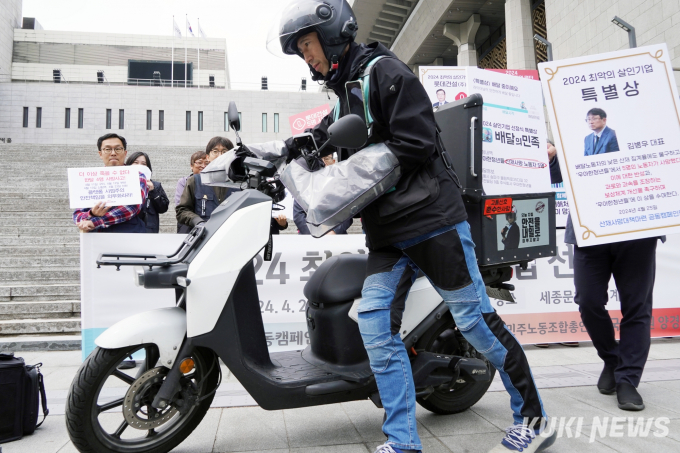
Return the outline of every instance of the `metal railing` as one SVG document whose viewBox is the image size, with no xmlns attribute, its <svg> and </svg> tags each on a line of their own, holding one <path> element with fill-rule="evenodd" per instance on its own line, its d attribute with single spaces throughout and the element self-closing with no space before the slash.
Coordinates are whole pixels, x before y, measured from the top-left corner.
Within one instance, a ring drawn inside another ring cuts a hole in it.
<svg viewBox="0 0 680 453">
<path fill-rule="evenodd" d="M 147 86 L 166 87 L 185 88 L 185 80 L 156 79 L 128 78 L 124 82 L 120 81 L 110 81 L 107 79 L 100 81 L 90 78 L 74 78 L 70 77 L 67 79 L 63 74 L 59 77 L 53 76 L 37 76 L 19 77 L 12 74 L 12 82 L 35 83 L 83 84 L 92 85 L 123 86 Z M 200 88 L 211 88 L 224 89 L 224 85 L 216 85 L 212 86 L 201 84 Z M 199 85 L 191 81 L 187 81 L 186 88 L 199 88 Z"/>
</svg>

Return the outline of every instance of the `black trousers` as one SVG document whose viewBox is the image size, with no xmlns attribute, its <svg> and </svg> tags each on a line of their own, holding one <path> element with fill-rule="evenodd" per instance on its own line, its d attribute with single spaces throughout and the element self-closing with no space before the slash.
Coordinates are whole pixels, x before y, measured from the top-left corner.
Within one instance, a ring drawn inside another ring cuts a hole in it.
<svg viewBox="0 0 680 453">
<path fill-rule="evenodd" d="M 652 316 L 652 296 L 655 278 L 657 237 L 609 244 L 574 248 L 574 265 L 575 301 L 578 305 L 583 323 L 600 357 L 606 365 L 615 369 L 616 382 L 628 382 L 637 387 L 640 381 L 650 348 L 650 328 Z M 613 323 L 605 307 L 608 300 L 608 282 L 613 274 L 621 304 L 622 318 L 620 322 L 620 340 L 617 344 Z"/>
</svg>

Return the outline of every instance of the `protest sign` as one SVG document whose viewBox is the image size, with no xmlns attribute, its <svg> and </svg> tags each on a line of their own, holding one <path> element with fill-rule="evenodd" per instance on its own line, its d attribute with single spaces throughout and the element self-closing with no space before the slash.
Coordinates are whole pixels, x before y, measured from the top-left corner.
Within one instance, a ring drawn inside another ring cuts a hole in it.
<svg viewBox="0 0 680 453">
<path fill-rule="evenodd" d="M 269 350 L 273 352 L 305 348 L 309 341 L 305 316 L 307 301 L 302 289 L 312 275 L 328 258 L 342 253 L 367 254 L 364 235 L 348 235 L 326 236 L 319 240 L 307 235 L 280 235 L 273 237 L 274 251 L 272 261 L 264 262 L 261 252 L 254 260 L 260 304 Z M 118 272 L 112 267 L 103 266 L 98 270 L 95 261 L 102 252 L 163 254 L 173 253 L 185 236 L 169 234 L 81 234 L 81 298 L 83 359 L 93 350 L 95 338 L 114 323 L 140 312 L 175 305 L 175 295 L 172 289 L 145 289 L 134 285 L 132 268 L 123 268 Z M 514 285 L 515 303 L 492 299 L 492 304 L 522 344 L 588 340 L 588 335 L 581 322 L 578 307 L 574 302 L 575 291 L 573 281 L 573 246 L 564 244 L 564 231 L 558 231 L 557 238 L 558 247 L 556 256 L 530 262 L 526 271 L 515 265 L 513 278 L 508 282 Z M 680 303 L 675 295 L 675 281 L 680 273 L 680 236 L 672 236 L 657 252 L 657 268 L 651 336 L 656 337 L 680 335 Z M 607 308 L 614 319 L 617 336 L 621 317 L 619 296 L 612 278 L 607 292 L 609 300 Z"/>
<path fill-rule="evenodd" d="M 331 110 L 330 105 L 327 104 L 311 109 L 289 117 L 289 121 L 292 134 L 295 135 L 303 133 L 306 129 L 311 128 L 319 124 L 324 117 L 328 115 Z"/>
<path fill-rule="evenodd" d="M 109 206 L 138 205 L 142 203 L 141 196 L 139 172 L 136 168 L 118 166 L 116 167 L 76 168 L 68 168 L 69 197 L 71 209 L 88 208 L 92 207 L 97 203 L 103 201 Z"/>
<path fill-rule="evenodd" d="M 491 69 L 487 68 L 486 70 L 505 74 L 529 79 L 534 80 L 539 80 L 538 71 L 536 70 L 526 70 L 504 69 Z"/>
<path fill-rule="evenodd" d="M 484 103 L 482 127 L 483 171 L 483 186 L 487 195 L 552 192 L 550 181 L 546 143 L 546 132 L 540 83 L 533 80 L 475 68 L 466 67 L 466 77 L 468 88 L 468 94 L 478 93 L 482 95 Z"/>
<path fill-rule="evenodd" d="M 419 78 L 427 93 L 434 108 L 467 97 L 466 71 L 466 67 L 452 66 L 420 66 L 419 71 Z"/>
<path fill-rule="evenodd" d="M 680 180 L 677 176 L 680 166 L 680 114 L 678 110 L 678 95 L 668 49 L 664 43 L 650 46 L 539 64 L 539 69 L 555 141 L 574 228 L 579 246 L 595 245 L 680 232 Z"/>
</svg>

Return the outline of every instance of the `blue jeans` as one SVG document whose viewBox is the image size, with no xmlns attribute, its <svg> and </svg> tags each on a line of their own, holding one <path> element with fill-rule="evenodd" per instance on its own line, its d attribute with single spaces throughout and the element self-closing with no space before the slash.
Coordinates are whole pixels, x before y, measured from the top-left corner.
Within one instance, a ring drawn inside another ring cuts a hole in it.
<svg viewBox="0 0 680 453">
<path fill-rule="evenodd" d="M 399 334 L 399 329 L 405 301 L 419 270 L 423 271 L 448 306 L 461 333 L 472 346 L 486 357 L 497 370 L 511 398 L 511 407 L 515 423 L 522 423 L 524 419 L 546 417 L 533 377 L 521 346 L 496 313 L 489 300 L 476 260 L 469 224 L 465 221 L 454 225 L 445 227 L 409 240 L 397 243 L 390 247 L 370 252 L 367 276 L 362 291 L 362 300 L 358 309 L 359 328 L 365 345 L 387 417 L 383 427 L 389 443 L 400 449 L 420 450 L 422 446 L 417 432 L 415 391 L 409 357 Z"/>
</svg>

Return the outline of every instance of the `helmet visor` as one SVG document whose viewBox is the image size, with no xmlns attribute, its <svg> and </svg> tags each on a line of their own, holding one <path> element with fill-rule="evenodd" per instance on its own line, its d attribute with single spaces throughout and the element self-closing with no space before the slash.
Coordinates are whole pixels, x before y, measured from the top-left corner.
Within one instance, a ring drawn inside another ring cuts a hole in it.
<svg viewBox="0 0 680 453">
<path fill-rule="evenodd" d="M 275 18 L 267 38 L 267 50 L 276 56 L 297 55 L 297 36 L 300 31 L 323 24 L 341 16 L 345 2 L 334 2 L 327 0 L 294 0 L 283 9 Z"/>
</svg>

